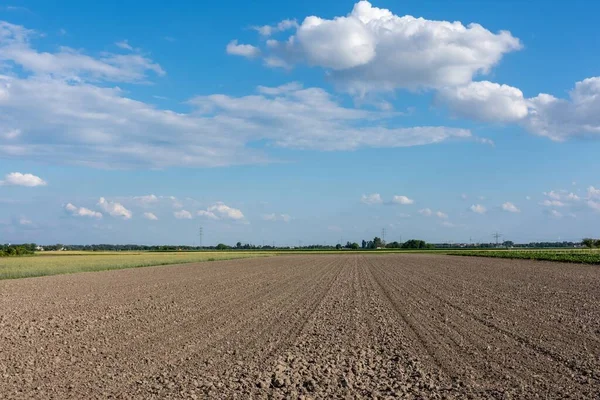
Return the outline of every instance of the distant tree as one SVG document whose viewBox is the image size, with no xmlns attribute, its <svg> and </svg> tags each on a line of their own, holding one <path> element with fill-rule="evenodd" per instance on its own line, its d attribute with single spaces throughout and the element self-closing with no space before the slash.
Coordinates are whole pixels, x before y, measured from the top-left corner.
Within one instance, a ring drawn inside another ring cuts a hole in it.
<svg viewBox="0 0 600 400">
<path fill-rule="evenodd" d="M 225 250 L 230 248 L 230 247 L 222 243 L 219 243 L 216 247 L 217 250 Z"/>
<path fill-rule="evenodd" d="M 597 239 L 595 242 L 595 246 L 598 247 L 600 247 L 600 239 Z"/>
<path fill-rule="evenodd" d="M 503 246 L 508 248 L 509 247 L 514 247 L 514 242 L 512 241 L 504 241 L 502 244 Z"/>
<path fill-rule="evenodd" d="M 362 246 L 360 246 L 364 249 L 367 248 L 367 242 L 364 240 L 362 240 Z"/>
<path fill-rule="evenodd" d="M 582 240 L 582 244 L 587 247 L 589 248 L 593 248 L 597 241 L 591 238 L 585 238 Z"/>
<path fill-rule="evenodd" d="M 242 243 L 238 241 L 236 244 L 236 248 L 240 249 L 242 247 Z"/>
<path fill-rule="evenodd" d="M 0 257 L 13 256 L 17 256 L 30 255 L 34 253 L 33 250 L 30 250 L 30 244 L 25 244 L 21 245 L 0 245 Z"/>
<path fill-rule="evenodd" d="M 360 248 L 358 247 L 360 247 L 358 243 L 355 242 L 351 244 L 351 248 L 355 250 L 358 249 Z"/>
<path fill-rule="evenodd" d="M 388 243 L 384 246 L 387 248 L 400 248 L 401 246 L 401 244 L 399 242 L 395 241 L 394 242 Z"/>
<path fill-rule="evenodd" d="M 336 244 L 335 248 L 338 250 L 341 250 L 342 249 L 342 245 L 340 244 Z"/>
<path fill-rule="evenodd" d="M 433 245 L 429 244 L 422 240 L 418 240 L 412 239 L 407 241 L 402 244 L 402 248 L 409 249 L 422 249 L 433 248 Z"/>
<path fill-rule="evenodd" d="M 383 242 L 381 238 L 377 237 L 376 236 L 373 240 L 373 248 L 376 248 L 383 247 Z"/>
</svg>

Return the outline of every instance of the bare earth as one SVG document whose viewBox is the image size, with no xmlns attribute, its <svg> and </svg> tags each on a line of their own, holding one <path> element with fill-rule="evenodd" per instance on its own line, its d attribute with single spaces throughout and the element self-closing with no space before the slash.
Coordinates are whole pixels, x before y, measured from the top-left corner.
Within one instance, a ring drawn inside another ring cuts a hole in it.
<svg viewBox="0 0 600 400">
<path fill-rule="evenodd" d="M 0 282 L 0 398 L 80 399 L 103 398 L 396 398 L 600 398 L 600 267 L 554 263 L 430 255 L 345 255 L 288 256 L 56 276 Z"/>
</svg>

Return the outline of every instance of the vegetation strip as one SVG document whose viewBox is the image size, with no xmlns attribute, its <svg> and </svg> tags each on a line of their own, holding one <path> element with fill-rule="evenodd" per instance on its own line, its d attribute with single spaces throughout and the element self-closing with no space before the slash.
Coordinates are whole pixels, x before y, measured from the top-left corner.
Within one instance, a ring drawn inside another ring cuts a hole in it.
<svg viewBox="0 0 600 400">
<path fill-rule="evenodd" d="M 445 254 L 457 256 L 469 256 L 488 257 L 501 258 L 522 259 L 537 260 L 565 262 L 600 265 L 600 251 L 588 250 L 502 250 L 458 250 L 445 252 Z"/>
<path fill-rule="evenodd" d="M 74 273 L 83 272 L 91 272 L 131 268 L 200 262 L 271 256 L 275 253 L 259 252 L 183 252 L 175 253 L 141 252 L 117 252 L 99 253 L 83 252 L 60 254 L 45 252 L 31 256 L 17 257 L 11 257 L 0 259 L 0 280 Z"/>
</svg>

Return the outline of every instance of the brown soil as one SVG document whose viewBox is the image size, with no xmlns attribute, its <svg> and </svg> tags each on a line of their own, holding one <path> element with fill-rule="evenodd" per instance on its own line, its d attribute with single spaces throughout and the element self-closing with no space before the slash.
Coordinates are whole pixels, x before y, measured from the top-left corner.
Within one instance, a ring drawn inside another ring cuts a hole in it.
<svg viewBox="0 0 600 400">
<path fill-rule="evenodd" d="M 288 256 L 57 276 L 0 282 L 0 398 L 78 399 L 109 398 L 355 398 L 600 398 L 600 268 L 556 263 L 414 254 L 396 255 L 347 255 Z"/>
</svg>

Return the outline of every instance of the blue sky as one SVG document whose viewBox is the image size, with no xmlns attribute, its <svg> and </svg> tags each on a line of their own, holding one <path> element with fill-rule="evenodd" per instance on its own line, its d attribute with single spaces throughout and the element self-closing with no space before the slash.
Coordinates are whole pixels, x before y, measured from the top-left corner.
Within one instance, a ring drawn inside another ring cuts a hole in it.
<svg viewBox="0 0 600 400">
<path fill-rule="evenodd" d="M 587 236 L 600 236 L 600 57 L 596 19 L 600 6 L 588 1 L 552 2 L 395 1 L 353 2 L 244 2 L 225 0 L 209 6 L 200 2 L 146 2 L 142 9 L 136 1 L 90 3 L 26 1 L 0 5 L 0 242 L 83 243 L 198 244 L 198 226 L 204 228 L 204 244 L 246 242 L 257 244 L 337 243 L 371 238 L 386 229 L 388 240 L 419 238 L 431 241 L 488 242 L 495 230 L 514 241 L 578 240 Z"/>
</svg>

